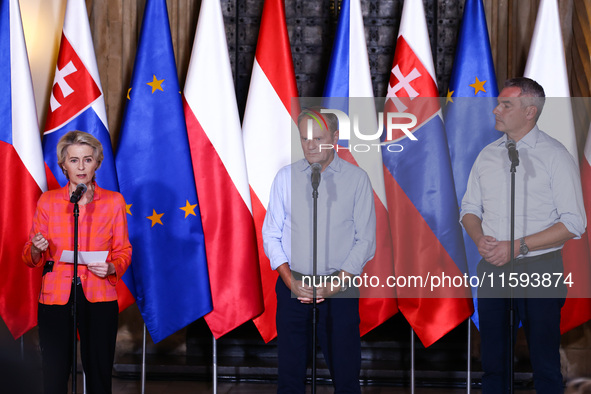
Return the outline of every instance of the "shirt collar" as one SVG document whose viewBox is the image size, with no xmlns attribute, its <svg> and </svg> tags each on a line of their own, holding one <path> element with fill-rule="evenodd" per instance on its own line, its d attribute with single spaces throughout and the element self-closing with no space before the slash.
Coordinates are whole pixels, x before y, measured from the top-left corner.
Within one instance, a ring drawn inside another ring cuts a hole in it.
<svg viewBox="0 0 591 394">
<path fill-rule="evenodd" d="M 338 155 L 336 151 L 335 151 L 333 159 L 326 169 L 327 170 L 331 170 L 334 172 L 340 172 L 342 167 L 342 160 Z M 311 166 L 308 161 L 304 158 L 295 163 L 296 168 L 300 171 L 302 172 L 307 171 L 311 171 L 309 170 Z"/>
<path fill-rule="evenodd" d="M 517 142 L 516 147 L 518 150 L 524 145 L 531 149 L 535 148 L 537 142 L 540 134 L 540 130 L 536 124 L 524 137 Z M 504 134 L 498 141 L 498 146 L 506 147 L 505 146 L 508 139 L 507 134 Z"/>
</svg>

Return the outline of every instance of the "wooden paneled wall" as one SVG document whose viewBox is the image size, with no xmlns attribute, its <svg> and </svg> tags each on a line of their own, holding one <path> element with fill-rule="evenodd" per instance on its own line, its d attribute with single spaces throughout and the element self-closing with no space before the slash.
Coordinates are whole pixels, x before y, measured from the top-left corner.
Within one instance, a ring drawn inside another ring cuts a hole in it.
<svg viewBox="0 0 591 394">
<path fill-rule="evenodd" d="M 494 61 L 499 85 L 507 78 L 522 75 L 524 71 L 537 13 L 540 0 L 484 0 Z M 591 67 L 590 63 L 591 31 L 590 25 L 591 15 L 591 0 L 558 0 L 562 32 L 572 97 L 591 97 Z M 579 151 L 579 157 L 581 157 L 589 126 L 591 107 L 587 99 L 574 99 L 573 104 L 574 117 Z"/>
</svg>

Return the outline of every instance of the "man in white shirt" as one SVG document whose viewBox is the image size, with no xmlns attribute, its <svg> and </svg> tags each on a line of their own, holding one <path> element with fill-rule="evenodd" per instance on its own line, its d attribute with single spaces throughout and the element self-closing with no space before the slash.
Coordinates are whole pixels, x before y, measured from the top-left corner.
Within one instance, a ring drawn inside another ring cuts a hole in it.
<svg viewBox="0 0 591 394">
<path fill-rule="evenodd" d="M 540 393 L 562 393 L 563 389 L 559 352 L 560 340 L 560 311 L 566 295 L 566 287 L 563 282 L 542 283 L 544 274 L 563 274 L 561 248 L 568 239 L 580 237 L 585 230 L 586 222 L 578 167 L 574 159 L 562 144 L 537 128 L 536 123 L 545 102 L 544 89 L 536 82 L 527 78 L 514 78 L 506 82 L 493 112 L 496 119 L 496 129 L 504 133 L 503 137 L 485 147 L 476 160 L 469 177 L 467 191 L 463 199 L 460 216 L 462 224 L 476 245 L 483 259 L 478 266 L 479 277 L 491 279 L 478 293 L 483 374 L 483 393 L 509 393 L 509 325 L 507 289 L 510 270 L 510 255 L 512 247 L 516 258 L 513 271 L 527 276 L 531 286 L 515 289 L 516 328 L 521 320 L 528 341 L 536 391 Z M 510 161 L 506 144 L 508 140 L 514 141 L 519 155 L 515 186 L 515 242 L 510 246 Z M 501 281 L 504 277 L 504 290 Z"/>
<path fill-rule="evenodd" d="M 301 145 L 305 158 L 281 169 L 273 182 L 266 216 L 262 231 L 265 251 L 270 260 L 271 266 L 279 275 L 276 287 L 277 303 L 278 362 L 279 366 L 278 393 L 305 393 L 306 369 L 311 347 L 313 290 L 310 286 L 313 269 L 313 206 L 311 178 L 311 165 L 318 163 L 321 167 L 321 179 L 318 189 L 318 255 L 317 274 L 324 276 L 339 276 L 343 281 L 328 282 L 317 290 L 318 310 L 318 338 L 331 374 L 336 393 L 360 393 L 359 380 L 361 361 L 359 322 L 359 289 L 345 285 L 352 282 L 344 280 L 361 274 L 366 263 L 373 258 L 376 246 L 376 222 L 373 199 L 373 190 L 368 176 L 362 169 L 339 158 L 333 147 L 338 141 L 338 120 L 334 114 L 320 114 L 320 108 L 308 108 L 298 117 Z M 308 277 L 307 283 L 302 277 Z"/>
</svg>

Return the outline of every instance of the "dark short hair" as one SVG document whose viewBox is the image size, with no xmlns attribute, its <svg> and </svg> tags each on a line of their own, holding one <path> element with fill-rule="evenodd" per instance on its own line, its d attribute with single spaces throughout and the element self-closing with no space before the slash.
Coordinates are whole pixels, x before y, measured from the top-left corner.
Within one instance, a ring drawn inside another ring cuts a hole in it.
<svg viewBox="0 0 591 394">
<path fill-rule="evenodd" d="M 504 84 L 504 88 L 513 87 L 518 87 L 521 91 L 519 97 L 527 97 L 522 103 L 526 106 L 535 106 L 537 109 L 536 121 L 539 117 L 545 104 L 545 93 L 543 87 L 538 83 L 530 78 L 522 77 L 518 77 L 516 78 L 508 79 Z"/>
<path fill-rule="evenodd" d="M 333 133 L 339 130 L 339 124 L 338 119 L 336 115 L 332 113 L 322 113 L 321 110 L 326 108 L 319 106 L 313 106 L 302 109 L 297 119 L 298 127 L 304 118 L 313 118 L 311 119 L 319 118 L 326 126 L 331 133 Z"/>
</svg>

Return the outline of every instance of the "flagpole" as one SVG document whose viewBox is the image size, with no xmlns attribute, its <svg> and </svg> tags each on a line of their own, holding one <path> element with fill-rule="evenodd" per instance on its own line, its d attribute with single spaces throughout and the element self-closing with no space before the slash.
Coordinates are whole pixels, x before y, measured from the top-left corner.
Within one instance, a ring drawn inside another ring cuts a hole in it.
<svg viewBox="0 0 591 394">
<path fill-rule="evenodd" d="M 143 327 L 143 333 L 142 354 L 142 359 L 141 380 L 141 394 L 145 394 L 146 369 L 146 335 L 147 337 L 146 329 L 146 325 L 144 322 Z"/>
<path fill-rule="evenodd" d="M 471 320 L 469 317 L 467 320 L 467 326 L 468 330 L 467 337 L 467 383 L 466 392 L 469 394 L 471 393 Z"/>
<path fill-rule="evenodd" d="M 80 278 L 78 276 L 78 246 L 79 238 L 78 234 L 79 228 L 79 207 L 78 202 L 80 197 L 71 196 L 70 201 L 74 203 L 73 209 L 74 225 L 74 258 L 72 284 L 73 292 L 72 296 L 73 300 L 71 308 L 72 316 L 72 326 L 73 330 L 72 335 L 73 348 L 72 376 L 72 394 L 77 394 L 77 291 Z M 83 190 L 86 191 L 86 186 L 82 184 L 84 186 Z"/>
<path fill-rule="evenodd" d="M 415 341 L 414 330 L 411 326 L 411 372 L 411 394 L 415 394 Z"/>
<path fill-rule="evenodd" d="M 515 238 L 514 234 L 515 226 L 515 178 L 516 168 L 519 164 L 518 154 L 513 157 L 510 154 L 511 166 L 510 170 L 511 178 L 511 204 L 510 245 L 510 273 L 512 274 L 514 271 L 515 256 L 514 255 L 514 242 Z M 514 346 L 515 334 L 514 330 L 515 324 L 514 296 L 513 291 L 513 286 L 510 290 L 509 323 L 509 331 L 510 329 L 509 338 L 509 374 L 510 394 L 514 394 Z M 515 153 L 519 153 L 516 149 Z"/>
<path fill-rule="evenodd" d="M 212 333 L 213 341 L 213 394 L 217 394 L 217 342 L 216 338 L 215 338 Z"/>
</svg>

